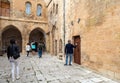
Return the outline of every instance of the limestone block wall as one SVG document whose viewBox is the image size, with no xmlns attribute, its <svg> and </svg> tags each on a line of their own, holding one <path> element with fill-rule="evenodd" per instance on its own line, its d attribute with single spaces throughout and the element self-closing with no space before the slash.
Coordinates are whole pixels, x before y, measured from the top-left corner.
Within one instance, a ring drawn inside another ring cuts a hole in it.
<svg viewBox="0 0 120 83">
<path fill-rule="evenodd" d="M 46 3 L 48 3 L 47 6 L 48 12 L 47 16 L 48 14 L 48 25 L 50 33 L 49 36 L 50 34 L 49 38 L 50 36 L 50 53 L 52 53 L 54 55 L 56 52 L 58 56 L 59 55 L 59 51 L 60 53 L 59 48 L 60 40 L 61 38 L 62 42 L 64 41 L 64 35 L 63 28 L 64 24 L 63 26 L 64 22 L 63 24 L 64 20 L 63 22 L 63 0 L 46 0 Z M 62 44 L 62 48 L 64 48 L 64 44 L 63 42 Z M 58 9 L 57 11 L 56 5 L 58 5 Z M 52 34 L 54 34 L 54 38 L 53 39 Z M 51 31 L 55 30 L 55 32 L 54 33 Z M 63 51 L 65 49 L 62 49 L 62 53 Z M 57 44 L 54 42 L 57 41 Z M 54 47 L 57 45 L 57 48 Z M 55 12 L 58 11 L 58 13 Z"/>
<path fill-rule="evenodd" d="M 46 11 L 47 13 L 46 9 L 46 5 L 44 1 L 42 0 L 36 0 L 38 1 L 30 0 L 24 0 L 20 1 L 22 0 L 19 0 L 15 1 L 17 0 L 12 0 L 11 3 L 11 11 L 13 15 L 13 17 L 21 18 L 30 19 L 34 20 L 32 19 L 37 20 L 41 20 L 46 21 Z M 27 15 L 25 11 L 26 11 L 26 2 L 30 2 L 31 4 L 31 14 L 29 15 Z M 37 16 L 36 12 L 37 14 L 37 6 L 39 3 L 42 7 L 42 15 L 41 16 Z M 17 5 L 18 4 L 20 5 Z"/>
<path fill-rule="evenodd" d="M 73 36 L 79 35 L 81 38 L 81 55 L 82 65 L 90 68 L 105 75 L 115 79 L 120 79 L 120 57 L 119 53 L 120 39 L 119 35 L 120 27 L 120 22 L 119 24 L 120 17 L 119 11 L 120 13 L 120 1 L 118 0 L 77 0 L 68 0 L 70 1 L 66 1 L 66 40 L 71 39 L 72 39 Z M 80 22 L 77 21 L 80 19 Z"/>
<path fill-rule="evenodd" d="M 2 36 L 1 38 L 3 32 L 8 28 L 5 27 L 13 25 L 11 26 L 13 26 L 20 31 L 22 38 L 22 50 L 23 48 L 22 52 L 24 53 L 25 49 L 25 47 L 24 47 L 29 40 L 29 35 L 31 31 L 37 28 L 43 30 L 44 32 L 44 34 L 48 32 L 47 18 L 46 15 L 47 10 L 46 9 L 46 5 L 44 1 L 42 0 L 35 0 L 37 1 L 31 0 L 9 0 L 10 2 L 10 17 L 0 16 L 0 47 L 1 45 L 1 40 Z M 26 7 L 25 4 L 26 2 L 30 2 L 32 6 L 31 7 L 31 14 L 29 15 L 28 16 L 25 12 Z M 41 16 L 37 16 L 36 14 L 37 8 L 37 4 L 41 4 L 42 6 L 42 14 Z"/>
<path fill-rule="evenodd" d="M 82 45 L 83 47 L 82 52 L 84 57 L 86 57 L 87 58 L 83 60 L 83 64 L 93 69 L 102 73 L 103 74 L 108 76 L 112 78 L 119 79 L 120 79 L 120 66 L 119 61 L 120 63 L 119 57 L 120 59 L 119 52 L 119 44 L 120 46 L 119 39 L 119 33 L 120 27 L 119 20 L 120 14 L 119 16 L 120 8 L 120 1 L 110 0 L 97 0 L 94 2 L 90 0 L 89 3 L 88 12 L 89 16 L 86 21 L 86 29 L 85 33 L 83 37 L 84 40 Z"/>
<path fill-rule="evenodd" d="M 36 28 L 44 30 L 44 33 L 48 32 L 47 31 L 46 27 L 47 29 L 47 23 L 43 23 L 45 24 L 38 22 L 27 22 L 18 20 L 16 21 L 9 19 L 2 19 L 1 22 L 0 31 L 1 29 L 0 40 L 2 38 L 2 34 L 8 27 L 12 25 L 13 26 L 20 31 L 22 38 L 22 53 L 25 53 L 25 47 L 26 45 L 29 41 L 30 34 L 32 30 L 36 29 Z"/>
</svg>

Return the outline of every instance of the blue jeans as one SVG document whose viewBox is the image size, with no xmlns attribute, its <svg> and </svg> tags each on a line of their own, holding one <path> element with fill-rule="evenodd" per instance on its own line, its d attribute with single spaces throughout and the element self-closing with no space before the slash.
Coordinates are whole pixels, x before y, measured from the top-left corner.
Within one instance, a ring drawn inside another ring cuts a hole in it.
<svg viewBox="0 0 120 83">
<path fill-rule="evenodd" d="M 42 58 L 42 50 L 38 50 L 39 59 L 41 56 Z"/>
<path fill-rule="evenodd" d="M 68 57 L 69 59 L 69 64 L 71 64 L 72 60 L 72 58 L 73 54 L 66 54 L 66 64 L 68 64 Z"/>
</svg>

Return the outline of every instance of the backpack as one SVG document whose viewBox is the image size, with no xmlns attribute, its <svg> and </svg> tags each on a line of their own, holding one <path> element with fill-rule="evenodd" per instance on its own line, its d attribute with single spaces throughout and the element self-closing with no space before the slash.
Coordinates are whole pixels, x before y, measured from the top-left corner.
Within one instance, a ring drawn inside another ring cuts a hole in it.
<svg viewBox="0 0 120 83">
<path fill-rule="evenodd" d="M 11 47 L 10 45 L 11 52 L 13 53 L 11 53 L 14 59 L 16 59 L 20 57 L 19 50 L 17 46 L 16 45 L 12 45 Z"/>
<path fill-rule="evenodd" d="M 33 49 L 37 48 L 35 46 L 35 44 L 32 44 L 31 48 Z"/>
</svg>

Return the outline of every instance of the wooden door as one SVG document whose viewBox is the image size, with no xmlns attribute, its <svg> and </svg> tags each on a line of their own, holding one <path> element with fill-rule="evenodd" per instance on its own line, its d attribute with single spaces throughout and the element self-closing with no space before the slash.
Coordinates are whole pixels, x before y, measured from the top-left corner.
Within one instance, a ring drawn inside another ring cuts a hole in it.
<svg viewBox="0 0 120 83">
<path fill-rule="evenodd" d="M 80 42 L 81 44 L 80 36 L 75 36 L 74 39 L 74 44 L 78 43 L 77 44 L 77 46 L 74 50 L 74 62 L 78 64 L 81 64 L 81 51 L 80 46 L 81 48 Z"/>
</svg>

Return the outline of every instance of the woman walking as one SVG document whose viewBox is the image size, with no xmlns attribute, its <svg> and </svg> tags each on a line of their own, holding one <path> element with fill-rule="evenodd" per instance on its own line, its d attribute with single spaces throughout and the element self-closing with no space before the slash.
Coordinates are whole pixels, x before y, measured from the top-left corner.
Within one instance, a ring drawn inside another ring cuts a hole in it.
<svg viewBox="0 0 120 83">
<path fill-rule="evenodd" d="M 27 43 L 26 48 L 27 56 L 29 56 L 29 51 L 30 53 L 31 48 L 29 43 Z"/>
<path fill-rule="evenodd" d="M 13 83 L 15 80 L 15 76 L 16 74 L 16 78 L 19 79 L 20 78 L 19 75 L 19 71 L 18 60 L 20 56 L 19 52 L 19 48 L 16 44 L 15 40 L 13 39 L 11 39 L 10 42 L 10 44 L 7 49 L 7 55 L 8 59 L 10 62 L 12 69 L 11 68 L 12 78 Z M 18 57 L 16 56 L 19 55 Z"/>
</svg>

